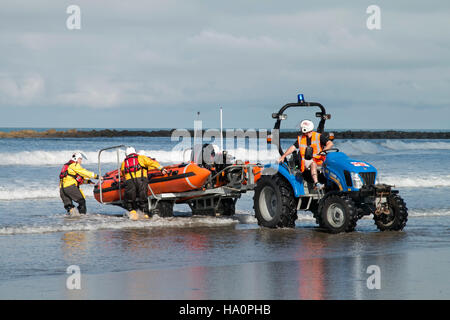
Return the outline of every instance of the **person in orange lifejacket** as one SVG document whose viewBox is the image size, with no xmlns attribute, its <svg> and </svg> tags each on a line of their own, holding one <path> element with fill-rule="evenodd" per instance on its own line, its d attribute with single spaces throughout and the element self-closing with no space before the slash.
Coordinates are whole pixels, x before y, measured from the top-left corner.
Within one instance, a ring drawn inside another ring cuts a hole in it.
<svg viewBox="0 0 450 320">
<path fill-rule="evenodd" d="M 86 214 L 86 204 L 85 197 L 80 187 L 84 183 L 91 183 L 90 179 L 99 179 L 99 176 L 93 172 L 87 170 L 81 167 L 82 159 L 87 159 L 81 152 L 75 152 L 72 156 L 71 160 L 64 164 L 59 177 L 60 179 L 60 196 L 63 202 L 65 208 L 69 214 L 75 213 L 75 207 L 72 202 L 78 203 L 78 212 L 81 214 Z"/>
<path fill-rule="evenodd" d="M 314 131 L 314 124 L 309 120 L 303 120 L 300 124 L 300 129 L 301 135 L 297 136 L 297 141 L 279 158 L 277 162 L 283 162 L 285 158 L 297 149 L 299 149 L 299 154 L 301 162 L 301 173 L 309 169 L 314 183 L 315 189 L 321 189 L 324 187 L 318 181 L 317 170 L 317 166 L 322 164 L 325 159 L 324 151 L 328 150 L 333 147 L 333 142 L 323 135 Z"/>
<path fill-rule="evenodd" d="M 135 221 L 138 217 L 136 210 L 140 209 L 143 213 L 148 214 L 148 204 L 147 200 L 148 194 L 148 170 L 155 169 L 161 170 L 164 175 L 168 172 L 156 161 L 142 154 L 137 154 L 133 147 L 128 147 L 126 150 L 126 157 L 121 166 L 121 172 L 125 182 L 125 187 L 124 206 L 129 212 L 130 218 Z M 140 198 L 137 203 L 136 198 Z"/>
</svg>

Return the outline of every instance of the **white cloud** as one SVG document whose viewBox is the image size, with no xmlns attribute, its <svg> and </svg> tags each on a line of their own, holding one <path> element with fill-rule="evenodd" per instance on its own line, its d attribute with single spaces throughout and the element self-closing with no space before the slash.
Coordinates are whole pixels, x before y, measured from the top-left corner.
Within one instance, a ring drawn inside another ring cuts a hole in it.
<svg viewBox="0 0 450 320">
<path fill-rule="evenodd" d="M 34 99 L 38 98 L 44 93 L 45 87 L 45 81 L 40 75 L 36 74 L 28 75 L 24 76 L 16 77 L 6 74 L 2 74 L 0 77 L 0 99 L 1 105 L 28 105 L 33 103 Z"/>
<path fill-rule="evenodd" d="M 107 108 L 119 106 L 121 101 L 121 89 L 116 85 L 114 85 L 105 81 L 96 81 L 86 79 L 82 82 L 80 82 L 76 85 L 74 90 L 58 94 L 55 98 L 54 103 L 59 105 L 88 107 L 97 108 Z"/>
<path fill-rule="evenodd" d="M 218 32 L 214 30 L 204 30 L 199 34 L 192 37 L 188 39 L 188 43 L 189 42 L 196 45 L 209 45 L 223 47 L 245 49 L 261 49 L 280 48 L 280 42 L 267 36 L 252 37 L 240 36 L 236 36 L 228 33 L 224 33 Z"/>
<path fill-rule="evenodd" d="M 0 43 L 2 50 L 0 65 L 0 106 L 25 105 L 59 107 L 88 107 L 102 112 L 108 108 L 133 108 L 137 112 L 145 112 L 144 108 L 170 107 L 207 109 L 211 105 L 226 104 L 258 123 L 264 116 L 245 109 L 250 105 L 268 108 L 290 100 L 301 88 L 306 95 L 319 101 L 331 101 L 336 105 L 382 105 L 411 111 L 420 103 L 427 103 L 429 108 L 442 107 L 449 99 L 450 33 L 448 27 L 448 13 L 444 10 L 423 10 L 427 5 L 379 0 L 382 11 L 382 30 L 369 32 L 366 27 L 366 5 L 356 2 L 342 4 L 331 1 L 303 3 L 296 1 L 273 2 L 269 1 L 227 2 L 183 1 L 133 1 L 133 5 L 119 1 L 80 1 L 83 28 L 78 32 L 65 29 L 65 7 L 55 8 L 51 1 L 36 0 L 32 5 L 20 6 L 10 2 L 0 14 Z M 448 6 L 443 0 L 438 6 L 444 8 Z"/>
</svg>

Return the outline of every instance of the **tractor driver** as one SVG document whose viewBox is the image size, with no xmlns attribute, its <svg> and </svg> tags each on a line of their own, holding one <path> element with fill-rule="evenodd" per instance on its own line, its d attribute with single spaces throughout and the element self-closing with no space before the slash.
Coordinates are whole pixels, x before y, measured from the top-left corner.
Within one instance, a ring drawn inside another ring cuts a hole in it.
<svg viewBox="0 0 450 320">
<path fill-rule="evenodd" d="M 306 170 L 310 170 L 314 185 L 316 190 L 322 189 L 323 185 L 318 182 L 317 170 L 317 166 L 322 164 L 325 159 L 325 155 L 322 151 L 327 151 L 333 147 L 333 142 L 323 135 L 314 131 L 314 125 L 312 121 L 308 120 L 303 120 L 300 124 L 300 131 L 301 135 L 298 136 L 297 140 L 278 160 L 278 162 L 283 162 L 285 158 L 297 149 L 299 149 L 299 154 L 301 161 L 301 170 L 302 174 Z"/>
</svg>

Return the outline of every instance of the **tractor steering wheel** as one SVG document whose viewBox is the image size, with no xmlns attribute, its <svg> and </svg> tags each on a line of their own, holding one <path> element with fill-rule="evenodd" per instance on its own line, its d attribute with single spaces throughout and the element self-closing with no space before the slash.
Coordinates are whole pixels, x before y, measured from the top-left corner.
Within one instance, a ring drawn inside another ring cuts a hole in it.
<svg viewBox="0 0 450 320">
<path fill-rule="evenodd" d="M 318 153 L 318 155 L 327 155 L 327 153 L 331 151 L 335 152 L 339 152 L 339 149 L 337 148 L 331 148 L 327 150 L 324 150 Z"/>
</svg>

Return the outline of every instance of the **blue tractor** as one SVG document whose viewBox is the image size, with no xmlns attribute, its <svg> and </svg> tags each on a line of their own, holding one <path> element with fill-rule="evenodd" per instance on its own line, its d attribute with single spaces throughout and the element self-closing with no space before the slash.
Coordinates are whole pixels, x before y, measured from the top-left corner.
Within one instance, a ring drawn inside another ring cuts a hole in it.
<svg viewBox="0 0 450 320">
<path fill-rule="evenodd" d="M 373 214 L 374 220 L 377 227 L 380 231 L 391 230 L 400 231 L 406 226 L 408 211 L 404 201 L 390 185 L 382 184 L 376 184 L 377 174 L 377 169 L 367 162 L 350 158 L 335 147 L 326 152 L 326 159 L 318 170 L 319 182 L 323 184 L 325 188 L 317 190 L 314 186 L 309 170 L 300 171 L 300 154 L 295 152 L 282 163 L 276 164 L 272 163 L 265 166 L 261 177 L 256 184 L 254 195 L 254 211 L 259 225 L 270 228 L 285 227 L 293 228 L 298 217 L 296 213 L 300 210 L 311 211 L 319 227 L 332 233 L 349 232 L 354 230 L 359 219 L 366 215 Z M 285 111 L 289 108 L 318 108 L 321 110 L 315 114 L 320 120 L 316 132 L 327 135 L 330 140 L 335 136 L 331 133 L 324 132 L 325 121 L 331 118 L 322 105 L 316 102 L 304 102 L 303 95 L 299 95 L 298 102 L 284 105 L 277 113 L 273 113 L 272 117 L 276 120 L 271 143 L 278 145 L 280 156 L 284 154 L 280 143 L 279 132 L 282 120 L 287 118 Z"/>
</svg>

